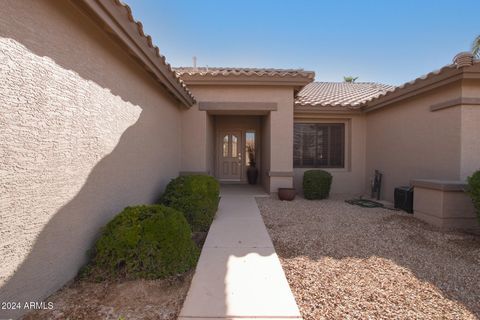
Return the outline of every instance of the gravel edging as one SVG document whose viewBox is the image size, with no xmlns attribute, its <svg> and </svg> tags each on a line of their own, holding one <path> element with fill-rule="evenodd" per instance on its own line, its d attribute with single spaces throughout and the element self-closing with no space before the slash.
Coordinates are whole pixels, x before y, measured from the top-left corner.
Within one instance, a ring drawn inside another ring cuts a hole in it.
<svg viewBox="0 0 480 320">
<path fill-rule="evenodd" d="M 281 201 L 271 198 L 257 198 L 257 202 L 268 230 L 280 259 L 288 281 L 305 320 L 341 318 L 363 319 L 367 318 L 386 319 L 430 319 L 434 318 L 451 319 L 478 319 L 480 315 L 480 237 L 454 232 L 445 233 L 418 220 L 407 214 L 378 208 L 371 209 L 348 205 L 342 200 L 309 201 L 301 198 L 291 202 Z"/>
</svg>

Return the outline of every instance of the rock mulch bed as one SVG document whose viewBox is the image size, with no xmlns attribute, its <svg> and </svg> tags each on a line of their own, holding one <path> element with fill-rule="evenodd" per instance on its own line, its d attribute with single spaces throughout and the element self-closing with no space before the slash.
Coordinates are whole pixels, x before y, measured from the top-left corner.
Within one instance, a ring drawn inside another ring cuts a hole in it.
<svg viewBox="0 0 480 320">
<path fill-rule="evenodd" d="M 65 287 L 46 300 L 53 302 L 53 309 L 32 312 L 23 317 L 24 320 L 51 319 L 104 319 L 108 320 L 129 319 L 153 319 L 172 320 L 177 318 L 190 285 L 193 270 L 183 275 L 161 280 L 138 280 L 115 282 L 102 282 L 98 283 L 82 280 Z"/>
<path fill-rule="evenodd" d="M 315 201 L 309 201 L 301 198 L 292 202 L 283 202 L 273 198 L 257 198 L 257 202 L 284 269 L 288 281 L 305 320 L 314 319 L 365 319 L 369 318 L 382 319 L 480 319 L 480 237 L 454 232 L 442 232 L 419 221 L 408 214 L 382 209 L 369 209 L 345 204 L 342 199 Z"/>
</svg>

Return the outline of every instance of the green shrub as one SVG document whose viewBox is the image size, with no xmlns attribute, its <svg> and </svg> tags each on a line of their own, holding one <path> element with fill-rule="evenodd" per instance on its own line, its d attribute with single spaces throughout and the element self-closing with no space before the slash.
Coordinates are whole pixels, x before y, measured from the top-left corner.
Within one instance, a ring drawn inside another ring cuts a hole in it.
<svg viewBox="0 0 480 320">
<path fill-rule="evenodd" d="M 303 185 L 304 197 L 309 200 L 318 199 L 323 199 L 328 198 L 332 181 L 332 176 L 329 172 L 322 170 L 309 170 L 304 172 L 303 181 Z"/>
<path fill-rule="evenodd" d="M 467 182 L 468 180 L 468 185 L 467 192 L 472 199 L 477 215 L 479 221 L 480 223 L 480 170 L 475 172 L 472 176 L 468 177 Z"/>
<path fill-rule="evenodd" d="M 133 207 L 127 207 L 104 227 L 101 234 L 92 251 L 92 258 L 90 263 L 84 271 L 84 276 L 93 276 L 99 280 L 116 277 L 129 278 L 145 278 L 149 279 L 160 278 L 185 272 L 195 266 L 199 255 L 199 250 L 191 238 L 191 231 L 187 222 L 182 214 L 176 210 L 160 205 L 144 205 Z"/>
<path fill-rule="evenodd" d="M 171 181 L 167 186 L 164 194 L 160 201 L 165 205 L 177 209 L 183 213 L 194 232 L 201 231 L 208 231 L 218 207 L 219 199 L 219 184 L 217 180 L 211 176 L 201 175 L 190 175 L 186 176 L 181 176 Z"/>
</svg>

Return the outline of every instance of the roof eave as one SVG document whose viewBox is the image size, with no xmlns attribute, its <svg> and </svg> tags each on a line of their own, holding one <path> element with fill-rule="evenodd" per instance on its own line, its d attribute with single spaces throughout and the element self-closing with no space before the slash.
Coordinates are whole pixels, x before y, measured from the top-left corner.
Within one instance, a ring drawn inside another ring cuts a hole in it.
<svg viewBox="0 0 480 320">
<path fill-rule="evenodd" d="M 430 73 L 423 77 L 414 80 L 396 88 L 396 89 L 374 99 L 365 102 L 361 105 L 361 109 L 365 112 L 368 112 L 379 109 L 394 103 L 399 102 L 430 90 L 450 84 L 463 79 L 480 79 L 480 72 L 470 70 L 469 67 L 455 68 L 450 65 L 443 68 L 436 72 Z"/>
<path fill-rule="evenodd" d="M 313 77 L 297 76 L 290 76 L 286 77 L 278 76 L 253 76 L 223 75 L 194 75 L 184 74 L 180 76 L 183 81 L 189 85 L 254 85 L 277 86 L 303 87 L 309 83 L 313 82 L 314 78 Z"/>
<path fill-rule="evenodd" d="M 169 93 L 182 104 L 188 108 L 195 104 L 195 99 L 186 86 L 177 76 L 165 59 L 160 53 L 158 47 L 153 45 L 151 37 L 144 34 L 141 22 L 135 22 L 131 16 L 130 8 L 117 0 L 80 0 L 72 2 L 91 18 L 110 36 L 125 49 L 127 53 L 131 56 L 151 75 L 164 86 Z"/>
<path fill-rule="evenodd" d="M 311 104 L 303 104 L 295 103 L 294 113 L 332 113 L 339 114 L 337 113 L 346 114 L 358 114 L 363 112 L 358 106 L 346 105 L 333 105 Z"/>
</svg>

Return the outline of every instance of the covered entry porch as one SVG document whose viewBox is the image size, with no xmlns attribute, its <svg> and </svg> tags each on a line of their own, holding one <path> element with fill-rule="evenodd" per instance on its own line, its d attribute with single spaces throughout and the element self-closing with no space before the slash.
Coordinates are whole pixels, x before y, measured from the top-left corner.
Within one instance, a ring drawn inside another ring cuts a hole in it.
<svg viewBox="0 0 480 320">
<path fill-rule="evenodd" d="M 200 173 L 212 175 L 224 183 L 246 184 L 248 171 L 253 159 L 258 173 L 257 184 L 262 186 L 266 192 L 277 192 L 279 187 L 293 187 L 293 130 L 294 98 L 296 93 L 305 85 L 313 80 L 314 73 L 298 70 L 256 69 L 202 68 L 179 68 L 177 72 L 190 89 L 197 100 L 197 104 L 183 112 L 182 123 L 182 171 L 186 173 Z"/>
<path fill-rule="evenodd" d="M 262 116 L 246 116 L 240 115 L 236 116 L 218 115 L 214 115 L 213 119 L 215 127 L 215 155 L 214 159 L 215 163 L 213 175 L 222 183 L 262 184 L 262 170 L 262 132 L 261 127 L 264 120 Z"/>
<path fill-rule="evenodd" d="M 206 138 L 211 142 L 207 142 L 211 147 L 209 151 L 209 174 L 214 176 L 223 184 L 251 184 L 262 187 L 266 192 L 276 192 L 271 182 L 279 178 L 284 180 L 278 185 L 288 187 L 292 185 L 293 176 L 291 168 L 291 155 L 292 149 L 291 140 L 284 136 L 282 148 L 279 153 L 284 153 L 290 160 L 280 174 L 272 171 L 272 162 L 276 162 L 277 157 L 272 157 L 272 144 L 278 142 L 272 135 L 272 116 L 278 112 L 278 104 L 274 102 L 225 102 L 199 102 L 199 110 L 206 113 L 207 120 L 210 125 L 210 135 Z M 287 134 L 290 130 L 288 124 L 284 129 Z"/>
</svg>

